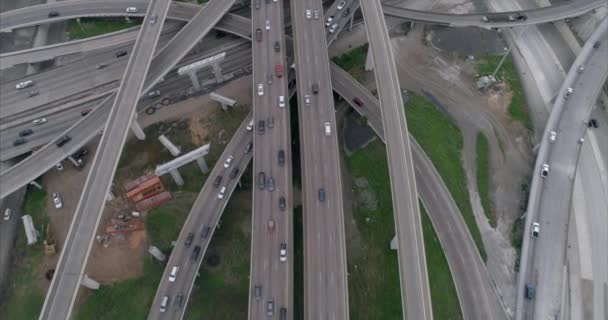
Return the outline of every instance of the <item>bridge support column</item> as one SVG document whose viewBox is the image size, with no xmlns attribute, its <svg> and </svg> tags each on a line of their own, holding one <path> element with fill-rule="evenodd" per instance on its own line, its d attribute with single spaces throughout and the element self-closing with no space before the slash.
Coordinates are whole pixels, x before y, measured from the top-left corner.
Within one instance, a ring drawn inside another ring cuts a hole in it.
<svg viewBox="0 0 608 320">
<path fill-rule="evenodd" d="M 196 91 L 200 91 L 201 90 L 201 86 L 196 73 L 196 70 L 192 70 L 191 72 L 188 72 L 188 76 L 190 77 L 193 87 Z"/>
<path fill-rule="evenodd" d="M 209 168 L 205 161 L 204 157 L 199 157 L 201 158 L 196 159 L 196 161 L 199 167 L 203 174 L 205 174 L 209 172 Z"/>
<path fill-rule="evenodd" d="M 372 56 L 371 49 L 371 47 L 368 47 L 368 49 L 365 66 L 365 70 L 368 71 L 372 71 L 374 68 Z"/>
<path fill-rule="evenodd" d="M 165 135 L 162 135 L 158 137 L 159 141 L 167 148 L 174 157 L 177 157 L 181 152 L 180 148 L 172 143 Z"/>
<path fill-rule="evenodd" d="M 392 240 L 391 239 L 390 245 L 390 249 L 393 250 L 398 250 L 398 246 L 397 237 L 396 234 Z"/>
<path fill-rule="evenodd" d="M 351 16 L 349 23 L 349 32 L 353 31 L 352 30 L 353 25 L 354 21 L 354 12 Z"/>
<path fill-rule="evenodd" d="M 72 157 L 74 156 L 69 156 L 68 159 L 74 166 L 78 168 L 79 167 L 81 167 L 81 164 Z"/>
<path fill-rule="evenodd" d="M 218 84 L 223 82 L 224 80 L 224 78 L 221 67 L 220 68 L 219 62 L 215 62 L 212 64 L 213 72 L 214 76 L 215 74 L 216 81 Z"/>
<path fill-rule="evenodd" d="M 86 287 L 90 289 L 96 290 L 99 289 L 100 285 L 99 282 L 96 281 L 88 276 L 89 275 L 84 274 L 82 277 L 82 279 L 81 284 Z"/>
<path fill-rule="evenodd" d="M 43 189 L 41 185 L 34 180 L 32 181 L 28 184 L 32 185 L 41 190 Z"/>
<path fill-rule="evenodd" d="M 131 129 L 135 136 L 140 140 L 145 140 L 146 135 L 145 134 L 143 130 L 135 118 L 132 122 L 131 125 Z"/>
<path fill-rule="evenodd" d="M 172 169 L 174 170 L 170 170 L 169 172 L 173 178 L 175 182 L 178 186 L 182 186 L 184 185 L 184 181 L 179 172 L 177 169 Z"/>
</svg>

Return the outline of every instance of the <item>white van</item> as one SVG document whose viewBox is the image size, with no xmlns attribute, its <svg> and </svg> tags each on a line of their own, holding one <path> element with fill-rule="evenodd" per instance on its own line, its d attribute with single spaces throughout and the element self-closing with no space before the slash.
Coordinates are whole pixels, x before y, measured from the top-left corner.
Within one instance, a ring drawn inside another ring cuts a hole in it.
<svg viewBox="0 0 608 320">
<path fill-rule="evenodd" d="M 162 313 L 166 312 L 168 304 L 169 304 L 169 298 L 166 294 L 162 299 L 160 307 L 160 312 Z"/>
<path fill-rule="evenodd" d="M 175 282 L 177 274 L 179 270 L 179 266 L 173 266 L 173 267 L 170 274 L 169 279 L 170 282 Z"/>
<path fill-rule="evenodd" d="M 280 95 L 278 98 L 278 104 L 280 108 L 284 108 L 285 106 L 285 100 L 283 95 Z"/>
<path fill-rule="evenodd" d="M 325 134 L 326 136 L 330 136 L 331 134 L 331 127 L 329 122 L 327 122 L 324 124 L 325 130 Z"/>
<path fill-rule="evenodd" d="M 254 120 L 252 119 L 249 124 L 248 124 L 246 128 L 248 132 L 249 131 L 252 131 L 254 123 Z"/>
<path fill-rule="evenodd" d="M 10 220 L 12 214 L 12 210 L 10 208 L 6 208 L 5 212 L 4 213 L 3 219 L 6 221 Z"/>
<path fill-rule="evenodd" d="M 221 200 L 222 199 L 223 199 L 226 189 L 226 186 L 222 186 L 222 187 L 219 192 L 217 198 Z"/>
<path fill-rule="evenodd" d="M 31 86 L 34 84 L 33 80 L 25 80 L 27 81 L 18 82 L 20 83 L 16 84 L 16 89 L 20 90 Z"/>
</svg>

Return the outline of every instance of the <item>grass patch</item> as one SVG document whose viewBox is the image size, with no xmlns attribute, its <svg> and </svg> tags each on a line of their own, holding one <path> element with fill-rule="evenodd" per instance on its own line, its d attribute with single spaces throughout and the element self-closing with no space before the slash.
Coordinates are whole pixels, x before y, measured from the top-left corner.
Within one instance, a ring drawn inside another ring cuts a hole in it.
<svg viewBox="0 0 608 320">
<path fill-rule="evenodd" d="M 420 95 L 412 94 L 406 106 L 405 111 L 409 130 L 430 158 L 448 188 L 458 207 L 484 261 L 486 260 L 486 254 L 481 235 L 473 214 L 467 187 L 467 179 L 461 163 L 463 143 L 463 138 L 459 129 L 452 125 L 447 117 L 441 112 L 428 100 Z"/>
<path fill-rule="evenodd" d="M 359 181 L 366 180 L 368 185 L 354 183 L 354 195 L 353 214 L 359 231 L 361 235 L 361 245 L 355 251 L 360 250 L 359 254 L 347 254 L 349 278 L 349 302 L 351 319 L 402 319 L 400 284 L 397 252 L 388 249 L 395 230 L 387 161 L 384 145 L 375 140 L 366 147 L 355 152 L 347 161 L 347 166 L 354 179 Z M 361 199 L 370 199 L 374 201 L 365 201 Z"/>
<path fill-rule="evenodd" d="M 130 18 L 131 22 L 126 21 L 124 18 L 80 18 L 80 23 L 76 20 L 69 20 L 67 27 L 68 33 L 71 40 L 83 39 L 117 31 L 140 25 L 142 20 L 141 18 Z"/>
<path fill-rule="evenodd" d="M 5 319 L 14 319 L 18 320 L 37 319 L 45 299 L 45 288 L 39 284 L 45 283 L 44 274 L 44 270 L 38 270 L 44 259 L 44 249 L 42 243 L 48 223 L 48 218 L 45 210 L 47 198 L 47 192 L 29 186 L 25 199 L 23 210 L 23 214 L 30 214 L 36 228 L 42 233 L 38 243 L 28 246 L 26 236 L 20 221 L 18 222 L 14 254 L 14 264 L 10 266 L 11 274 L 7 281 L 7 289 L 4 303 L 1 304 L 0 313 Z M 13 219 L 20 219 L 20 212 L 13 212 Z"/>
<path fill-rule="evenodd" d="M 365 64 L 367 56 L 368 44 L 365 44 L 339 56 L 332 58 L 332 61 L 352 75 L 355 79 L 361 83 L 365 80 L 366 77 Z"/>
<path fill-rule="evenodd" d="M 186 219 L 197 196 L 197 193 L 177 193 L 172 200 L 159 207 L 150 210 L 145 222 L 147 231 L 152 245 L 156 246 L 164 252 L 167 253 L 171 251 L 171 242 L 177 239 L 182 226 Z"/>
<path fill-rule="evenodd" d="M 211 269 L 203 265 L 200 270 L 200 274 L 195 283 L 194 293 L 185 318 L 190 319 L 207 319 L 211 320 L 238 319 L 246 319 L 248 310 L 250 255 L 250 235 L 251 221 L 250 208 L 236 208 L 229 205 L 223 214 L 220 228 L 214 234 L 207 254 L 214 252 L 220 255 L 220 265 Z"/>
<path fill-rule="evenodd" d="M 510 55 L 505 60 L 501 68 L 496 75 L 497 79 L 506 82 L 512 94 L 512 98 L 508 107 L 508 113 L 511 119 L 520 122 L 525 127 L 532 130 L 532 127 L 528 112 L 528 108 L 521 83 L 513 62 L 513 60 Z M 479 60 L 478 69 L 479 74 L 485 75 L 492 74 L 498 65 L 502 57 L 503 56 L 491 55 L 486 55 Z"/>
<path fill-rule="evenodd" d="M 421 219 L 425 245 L 426 258 L 430 289 L 433 313 L 433 318 L 439 320 L 458 320 L 463 318 L 455 286 L 447 260 L 434 228 L 425 208 L 420 203 L 421 215 Z"/>
<path fill-rule="evenodd" d="M 494 205 L 490 198 L 490 170 L 489 147 L 489 143 L 484 133 L 478 132 L 476 139 L 476 167 L 477 187 L 482 206 L 491 226 L 495 228 L 497 223 L 496 216 Z"/>
</svg>

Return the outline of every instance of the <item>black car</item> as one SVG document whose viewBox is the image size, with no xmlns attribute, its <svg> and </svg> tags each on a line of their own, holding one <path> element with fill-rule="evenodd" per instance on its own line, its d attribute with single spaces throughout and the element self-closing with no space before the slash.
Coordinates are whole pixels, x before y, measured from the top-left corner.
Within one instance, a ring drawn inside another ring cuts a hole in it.
<svg viewBox="0 0 608 320">
<path fill-rule="evenodd" d="M 312 90 L 313 94 L 318 94 L 319 90 L 319 86 L 318 83 L 313 83 L 312 86 Z"/>
<path fill-rule="evenodd" d="M 119 58 L 124 56 L 127 55 L 127 51 L 123 50 L 119 51 L 115 53 L 116 58 Z"/>
<path fill-rule="evenodd" d="M 589 123 L 588 124 L 589 127 L 598 128 L 598 123 L 596 119 L 590 119 Z"/>
<path fill-rule="evenodd" d="M 60 15 L 59 12 L 53 11 L 51 12 L 49 12 L 48 15 L 49 18 L 56 17 L 58 17 Z"/>
<path fill-rule="evenodd" d="M 219 187 L 220 184 L 222 180 L 222 176 L 217 176 L 214 181 L 213 185 L 215 188 Z"/>
<path fill-rule="evenodd" d="M 19 137 L 23 137 L 31 135 L 33 132 L 33 130 L 31 129 L 25 129 L 19 132 Z"/>
<path fill-rule="evenodd" d="M 14 141 L 13 146 L 18 146 L 26 143 L 27 141 L 23 138 L 19 138 Z"/>
<path fill-rule="evenodd" d="M 183 295 L 177 295 L 175 299 L 174 306 L 177 308 L 181 308 L 183 304 Z"/>
<path fill-rule="evenodd" d="M 593 48 L 597 49 L 598 48 L 599 48 L 601 43 L 599 42 L 601 41 L 596 41 L 593 46 Z"/>
<path fill-rule="evenodd" d="M 277 40 L 274 45 L 274 51 L 276 52 L 280 52 L 280 44 Z"/>
<path fill-rule="evenodd" d="M 343 17 L 347 17 L 348 16 L 350 12 L 350 8 L 346 8 L 346 9 L 342 15 Z"/>
<path fill-rule="evenodd" d="M 285 162 L 285 154 L 284 150 L 279 150 L 278 153 L 278 165 L 280 166 L 284 166 Z"/>
<path fill-rule="evenodd" d="M 281 211 L 285 211 L 286 209 L 286 201 L 285 197 L 280 197 L 279 200 L 279 207 Z"/>
<path fill-rule="evenodd" d="M 279 320 L 287 320 L 287 309 L 284 307 L 283 306 L 280 310 L 280 315 Z"/>
<path fill-rule="evenodd" d="M 259 134 L 264 134 L 265 132 L 265 121 L 263 120 L 259 120 L 257 125 L 257 129 Z"/>
<path fill-rule="evenodd" d="M 219 39 L 225 37 L 226 35 L 226 33 L 222 31 L 218 30 L 216 30 L 215 34 L 215 38 Z"/>
<path fill-rule="evenodd" d="M 61 147 L 70 141 L 71 141 L 71 137 L 66 135 L 57 140 L 56 143 L 57 147 Z"/>
<path fill-rule="evenodd" d="M 245 149 L 245 154 L 247 154 L 251 152 L 252 148 L 252 142 L 248 143 L 248 144 Z"/>
<path fill-rule="evenodd" d="M 319 196 L 319 201 L 324 202 L 326 197 L 326 194 L 324 189 L 322 188 L 320 188 L 318 192 Z"/>
<path fill-rule="evenodd" d="M 258 186 L 259 190 L 264 190 L 266 184 L 266 180 L 265 173 L 263 172 L 259 172 L 258 177 Z"/>
<path fill-rule="evenodd" d="M 238 168 L 234 168 L 232 172 L 230 174 L 230 178 L 234 179 L 235 178 L 238 176 L 239 170 Z"/>
<path fill-rule="evenodd" d="M 189 232 L 185 241 L 185 246 L 189 248 L 192 243 L 194 236 L 194 235 L 191 231 L 190 234 Z"/>
<path fill-rule="evenodd" d="M 208 236 L 210 232 L 210 227 L 205 225 L 203 225 L 203 227 L 201 231 L 201 239 L 206 239 Z"/>
<path fill-rule="evenodd" d="M 89 114 L 91 110 L 90 109 L 88 110 L 81 111 L 81 116 L 85 116 Z"/>
<path fill-rule="evenodd" d="M 201 247 L 197 245 L 198 246 L 195 246 L 193 250 L 191 255 L 191 259 L 192 261 L 196 261 L 200 255 Z"/>
</svg>

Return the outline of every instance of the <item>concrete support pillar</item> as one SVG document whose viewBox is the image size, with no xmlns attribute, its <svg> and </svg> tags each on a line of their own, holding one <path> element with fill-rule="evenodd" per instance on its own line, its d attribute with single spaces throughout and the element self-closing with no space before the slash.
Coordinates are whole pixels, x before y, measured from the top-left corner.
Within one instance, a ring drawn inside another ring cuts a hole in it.
<svg viewBox="0 0 608 320">
<path fill-rule="evenodd" d="M 172 143 L 165 135 L 161 135 L 158 139 L 170 152 L 174 157 L 176 157 L 181 154 L 181 152 L 180 148 Z"/>
<path fill-rule="evenodd" d="M 373 61 L 372 56 L 371 47 L 368 47 L 368 49 L 365 66 L 365 70 L 368 71 L 372 71 L 374 67 L 373 65 Z"/>
<path fill-rule="evenodd" d="M 203 174 L 205 174 L 209 172 L 209 168 L 205 161 L 204 157 L 201 157 L 196 160 L 196 161 Z"/>
<path fill-rule="evenodd" d="M 140 140 L 145 140 L 145 134 L 143 130 L 139 124 L 136 119 L 134 119 L 131 124 L 131 129 L 135 136 Z"/>
<path fill-rule="evenodd" d="M 354 21 L 354 12 L 353 15 L 352 14 L 349 22 L 349 32 L 353 31 L 352 30 L 353 25 Z"/>
<path fill-rule="evenodd" d="M 34 180 L 30 182 L 30 185 L 32 185 L 41 190 L 43 189 L 41 185 Z"/>
<path fill-rule="evenodd" d="M 178 186 L 182 186 L 184 185 L 184 181 L 179 172 L 177 169 L 174 169 L 170 171 L 170 173 L 173 178 L 175 182 Z"/>
<path fill-rule="evenodd" d="M 100 285 L 99 282 L 96 281 L 89 277 L 88 275 L 84 274 L 82 278 L 81 284 L 86 287 L 90 289 L 96 290 L 99 289 Z"/>
<path fill-rule="evenodd" d="M 75 167 L 79 167 L 82 165 L 77 161 L 71 156 L 69 156 L 68 159 Z"/>
<path fill-rule="evenodd" d="M 195 70 L 188 72 L 188 74 L 191 80 L 193 87 L 196 91 L 200 91 L 201 89 L 201 85 L 199 81 Z"/>
<path fill-rule="evenodd" d="M 224 80 L 221 67 L 220 68 L 219 62 L 217 62 L 212 64 L 213 72 L 215 76 L 216 80 L 216 81 L 218 84 L 223 82 Z"/>
</svg>

